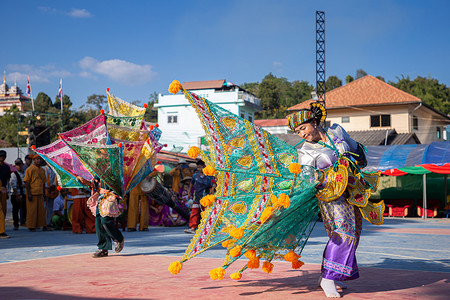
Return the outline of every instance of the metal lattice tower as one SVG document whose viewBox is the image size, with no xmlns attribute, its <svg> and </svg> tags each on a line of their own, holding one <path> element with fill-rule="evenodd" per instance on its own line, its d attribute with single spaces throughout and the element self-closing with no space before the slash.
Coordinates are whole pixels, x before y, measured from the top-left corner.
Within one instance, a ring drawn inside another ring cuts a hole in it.
<svg viewBox="0 0 450 300">
<path fill-rule="evenodd" d="M 316 11 L 316 92 L 318 97 L 318 101 L 320 101 L 325 107 L 325 90 L 326 92 L 325 83 L 325 12 L 321 11 Z"/>
</svg>

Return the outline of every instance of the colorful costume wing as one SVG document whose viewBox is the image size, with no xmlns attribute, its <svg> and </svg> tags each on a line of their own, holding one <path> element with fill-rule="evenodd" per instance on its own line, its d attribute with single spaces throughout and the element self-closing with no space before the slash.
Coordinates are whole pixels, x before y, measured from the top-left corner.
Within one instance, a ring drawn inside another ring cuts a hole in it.
<svg viewBox="0 0 450 300">
<path fill-rule="evenodd" d="M 212 204 L 202 214 L 202 221 L 181 261 L 172 263 L 168 270 L 175 274 L 181 267 L 181 263 L 220 243 L 228 250 L 224 265 L 211 271 L 211 279 L 223 278 L 224 269 L 246 252 L 251 254 L 253 265 L 263 257 L 269 265 L 272 259 L 283 257 L 286 252 L 291 251 L 301 252 L 312 229 L 318 210 L 317 200 L 315 196 L 315 169 L 307 167 L 300 167 L 297 163 L 297 150 L 250 122 L 239 117 L 199 96 L 185 90 L 179 85 L 185 96 L 196 111 L 205 131 L 209 151 L 189 150 L 188 155 L 200 153 L 201 157 L 208 165 L 204 170 L 204 174 L 211 175 L 215 172 L 217 186 L 215 196 L 209 195 L 200 201 L 203 205 Z M 298 165 L 298 170 L 292 174 L 289 170 L 290 165 Z M 244 266 L 239 273 L 248 267 Z"/>
<path fill-rule="evenodd" d="M 57 140 L 51 144 L 35 149 L 35 152 L 39 154 L 53 169 L 56 173 L 59 186 L 66 188 L 75 188 L 84 187 L 75 179 L 78 175 L 89 181 L 93 179 L 93 176 L 89 170 L 85 167 L 72 149 L 65 143 L 61 140 Z"/>
<path fill-rule="evenodd" d="M 79 176 L 89 181 L 96 175 L 113 191 L 122 197 L 138 184 L 144 178 L 153 171 L 156 164 L 156 155 L 163 146 L 158 142 L 161 132 L 158 128 L 147 129 L 144 120 L 145 107 L 141 108 L 117 98 L 108 92 L 108 99 L 110 114 L 106 115 L 103 113 L 77 128 L 59 134 L 61 139 L 49 145 L 36 150 L 49 164 L 54 169 L 58 176 L 60 187 L 82 187 L 80 183 L 75 180 Z"/>
<path fill-rule="evenodd" d="M 76 128 L 66 132 L 58 134 L 64 141 L 69 142 L 81 143 L 90 144 L 105 145 L 110 143 L 107 131 L 106 122 L 106 118 L 104 114 L 100 114 L 100 115 L 96 117 L 84 124 Z"/>
<path fill-rule="evenodd" d="M 93 144 L 89 145 L 82 143 L 67 142 L 70 146 L 77 154 L 81 159 L 85 165 L 92 169 L 95 174 L 118 195 L 122 197 L 125 196 L 123 168 L 123 147 L 119 147 L 118 145 L 95 145 Z"/>
<path fill-rule="evenodd" d="M 107 94 L 109 110 L 109 114 L 114 116 L 121 117 L 131 117 L 144 116 L 146 108 L 144 107 L 139 107 L 130 103 L 127 102 L 117 97 L 112 94 L 107 89 Z"/>
</svg>

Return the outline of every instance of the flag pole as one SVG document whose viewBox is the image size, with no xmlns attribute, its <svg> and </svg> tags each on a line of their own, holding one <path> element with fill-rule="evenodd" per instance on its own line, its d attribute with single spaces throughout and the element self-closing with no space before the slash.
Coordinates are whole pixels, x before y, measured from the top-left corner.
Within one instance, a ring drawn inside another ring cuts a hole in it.
<svg viewBox="0 0 450 300">
<path fill-rule="evenodd" d="M 59 94 L 61 105 L 61 113 L 60 117 L 61 115 L 60 122 L 60 132 L 63 132 L 63 94 L 62 83 L 62 79 L 61 77 L 60 82 Z"/>
</svg>

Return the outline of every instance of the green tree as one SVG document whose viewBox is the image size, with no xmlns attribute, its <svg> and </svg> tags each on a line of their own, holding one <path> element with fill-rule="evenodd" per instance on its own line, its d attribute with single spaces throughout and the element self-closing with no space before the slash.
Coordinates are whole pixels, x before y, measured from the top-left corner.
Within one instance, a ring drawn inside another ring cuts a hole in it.
<svg viewBox="0 0 450 300">
<path fill-rule="evenodd" d="M 156 123 L 158 114 L 157 113 L 157 108 L 153 106 L 158 102 L 158 93 L 156 92 L 152 92 L 154 93 L 150 94 L 149 99 L 144 117 L 144 121 L 145 120 L 148 122 Z"/>
<path fill-rule="evenodd" d="M 347 84 L 351 82 L 355 80 L 354 79 L 351 75 L 347 75 L 345 79 L 346 84 Z"/>
<path fill-rule="evenodd" d="M 334 76 L 329 76 L 325 83 L 326 91 L 329 91 L 342 86 L 342 80 L 338 78 L 339 77 L 332 75 Z"/>
<path fill-rule="evenodd" d="M 359 69 L 356 71 L 356 75 L 355 79 L 358 79 L 363 77 L 367 75 L 368 75 L 363 69 Z"/>
<path fill-rule="evenodd" d="M 427 78 L 419 76 L 412 80 L 408 77 L 404 77 L 402 74 L 402 78 L 397 78 L 399 82 L 389 82 L 389 84 L 417 97 L 421 99 L 425 103 L 438 110 L 445 114 L 450 114 L 450 105 L 449 101 L 450 97 L 450 89 L 445 84 L 441 84 L 438 80 L 430 77 Z"/>
<path fill-rule="evenodd" d="M 25 131 L 27 123 L 27 118 L 21 113 L 16 105 L 12 105 L 10 109 L 5 110 L 5 113 L 0 118 L 0 128 L 3 130 L 0 130 L 0 140 L 3 140 L 7 146 L 11 146 L 20 147 L 26 145 L 26 136 L 18 135 L 18 131 Z"/>
<path fill-rule="evenodd" d="M 379 75 L 377 76 L 376 77 L 376 78 L 384 82 L 385 82 L 385 78 Z"/>
<path fill-rule="evenodd" d="M 93 94 L 87 98 L 87 104 L 92 106 L 98 110 L 101 110 L 105 105 L 107 103 L 105 95 L 101 95 Z"/>
<path fill-rule="evenodd" d="M 39 92 L 37 96 L 34 101 L 35 109 L 36 112 L 48 112 L 51 107 L 53 107 L 53 104 L 51 99 L 49 96 L 42 92 Z"/>
</svg>

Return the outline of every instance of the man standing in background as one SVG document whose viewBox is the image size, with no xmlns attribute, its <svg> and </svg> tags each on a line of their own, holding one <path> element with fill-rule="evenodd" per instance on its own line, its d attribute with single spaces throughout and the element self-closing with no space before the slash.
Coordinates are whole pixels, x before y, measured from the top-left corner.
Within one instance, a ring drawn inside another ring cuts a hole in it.
<svg viewBox="0 0 450 300">
<path fill-rule="evenodd" d="M 0 211 L 1 209 L 0 216 L 0 238 L 10 238 L 5 232 L 5 220 L 7 208 L 7 203 L 8 193 L 7 186 L 9 182 L 11 175 L 11 171 L 8 165 L 4 162 L 6 158 L 6 151 L 0 149 L 0 179 L 1 183 L 0 198 Z"/>
<path fill-rule="evenodd" d="M 10 183 L 13 192 L 11 198 L 11 202 L 13 207 L 12 211 L 14 227 L 14 230 L 18 230 L 19 224 L 23 227 L 26 223 L 26 198 L 24 182 L 23 182 L 25 174 L 24 166 L 23 162 L 20 158 L 16 158 L 15 163 L 16 171 L 12 173 Z"/>
</svg>

